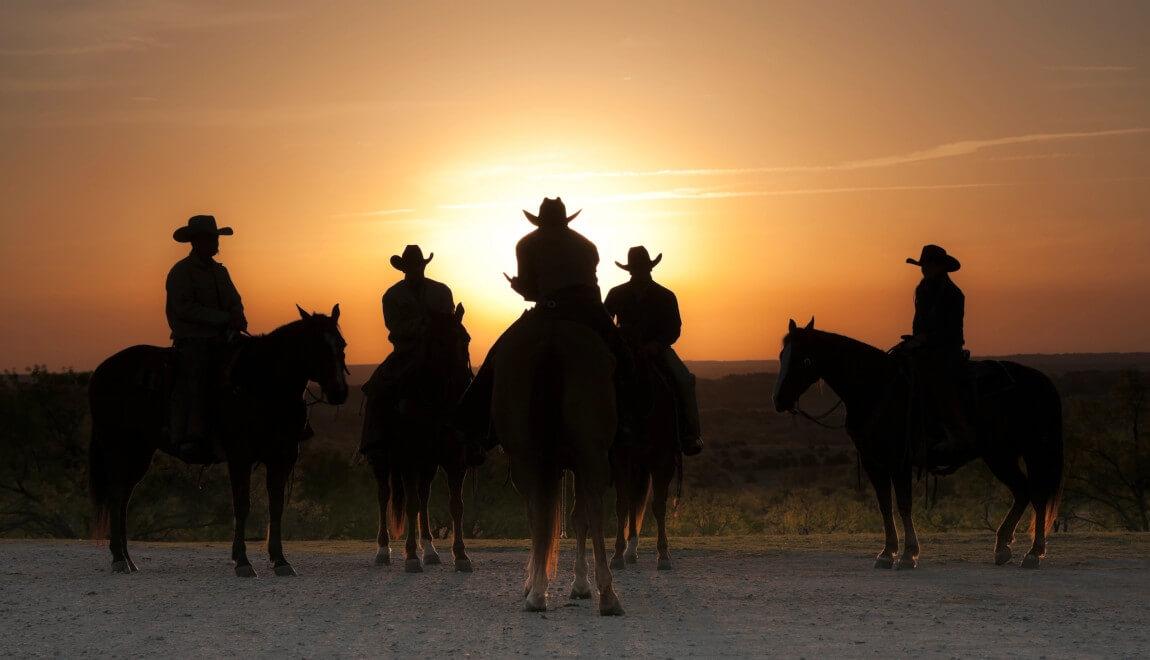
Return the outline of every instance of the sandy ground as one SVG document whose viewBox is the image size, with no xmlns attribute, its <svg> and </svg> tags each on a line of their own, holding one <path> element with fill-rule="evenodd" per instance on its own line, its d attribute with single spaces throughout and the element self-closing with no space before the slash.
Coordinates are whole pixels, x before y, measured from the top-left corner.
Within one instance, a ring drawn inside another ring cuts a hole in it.
<svg viewBox="0 0 1150 660">
<path fill-rule="evenodd" d="M 454 573 L 449 564 L 420 574 L 404 574 L 401 564 L 378 568 L 370 565 L 373 548 L 368 542 L 288 543 L 287 551 L 300 576 L 277 579 L 265 568 L 255 580 L 234 578 L 223 544 L 135 544 L 134 559 L 142 571 L 131 576 L 111 574 L 104 548 L 89 542 L 0 541 L 0 655 L 327 656 L 476 654 L 481 655 L 765 655 L 827 657 L 909 654 L 931 656 L 1017 655 L 1034 657 L 1137 656 L 1150 654 L 1150 561 L 1145 538 L 1129 536 L 1062 536 L 1054 538 L 1050 557 L 1039 572 L 989 563 L 989 535 L 927 538 L 922 565 L 915 571 L 874 570 L 870 566 L 877 539 L 855 536 L 679 541 L 674 571 L 656 572 L 650 546 L 641 549 L 641 564 L 616 573 L 616 587 L 627 613 L 621 618 L 600 618 L 590 601 L 568 602 L 571 552 L 566 548 L 546 614 L 521 612 L 520 581 L 525 555 L 518 542 L 487 542 L 472 549 L 475 573 Z"/>
</svg>

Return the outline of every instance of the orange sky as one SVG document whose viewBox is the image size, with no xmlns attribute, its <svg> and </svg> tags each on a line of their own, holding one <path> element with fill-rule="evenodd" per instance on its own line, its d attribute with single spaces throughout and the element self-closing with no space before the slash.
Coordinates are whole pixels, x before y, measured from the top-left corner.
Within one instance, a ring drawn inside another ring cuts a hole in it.
<svg viewBox="0 0 1150 660">
<path fill-rule="evenodd" d="M 1150 3 L 625 3 L 560 5 L 552 3 L 340 3 L 42 2 L 16 0 L 0 7 L 0 369 L 38 364 L 87 368 L 129 343 L 166 343 L 162 288 L 166 271 L 183 253 L 170 231 L 193 213 L 210 212 L 237 230 L 220 252 L 244 296 L 253 330 L 266 332 L 294 317 L 294 303 L 325 311 L 340 301 L 351 362 L 376 362 L 388 352 L 378 297 L 398 276 L 386 259 L 412 241 L 437 254 L 428 275 L 447 282 L 468 308 L 476 361 L 523 306 L 499 274 L 514 269 L 513 242 L 530 228 L 519 209 L 535 209 L 543 195 L 559 195 L 583 213 L 573 226 L 598 242 L 605 288 L 625 278 L 611 263 L 638 242 L 666 255 L 655 277 L 678 292 L 686 325 L 679 349 L 687 359 L 773 358 L 790 315 L 885 346 L 909 328 L 916 271 L 902 262 L 925 242 L 940 242 L 965 263 L 955 280 L 967 291 L 967 342 L 976 353 L 1150 350 Z"/>
</svg>

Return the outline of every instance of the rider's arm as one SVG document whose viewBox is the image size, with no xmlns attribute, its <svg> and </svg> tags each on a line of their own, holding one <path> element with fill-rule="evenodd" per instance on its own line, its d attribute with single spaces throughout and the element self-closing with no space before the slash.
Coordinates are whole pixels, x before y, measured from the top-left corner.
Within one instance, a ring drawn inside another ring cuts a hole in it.
<svg viewBox="0 0 1150 660">
<path fill-rule="evenodd" d="M 662 308 L 658 310 L 659 328 L 659 333 L 655 340 L 667 346 L 673 345 L 681 335 L 682 321 L 676 296 L 672 292 L 668 291 L 666 298 L 659 303 Z"/>
<path fill-rule="evenodd" d="M 516 255 L 518 267 L 518 274 L 512 283 L 513 287 L 525 300 L 535 302 L 538 297 L 538 274 L 522 240 L 516 247 Z"/>
<path fill-rule="evenodd" d="M 231 317 L 228 312 L 210 307 L 196 301 L 191 273 L 178 265 L 169 272 L 166 283 L 167 301 L 167 306 L 171 313 L 178 319 L 185 322 L 196 324 L 220 327 L 227 325 Z"/>
<path fill-rule="evenodd" d="M 234 330 L 241 331 L 246 331 L 248 326 L 241 297 L 230 277 L 227 269 L 221 266 L 220 269 L 225 286 L 221 287 L 221 291 L 225 298 L 224 303 L 229 313 L 229 323 Z"/>
</svg>

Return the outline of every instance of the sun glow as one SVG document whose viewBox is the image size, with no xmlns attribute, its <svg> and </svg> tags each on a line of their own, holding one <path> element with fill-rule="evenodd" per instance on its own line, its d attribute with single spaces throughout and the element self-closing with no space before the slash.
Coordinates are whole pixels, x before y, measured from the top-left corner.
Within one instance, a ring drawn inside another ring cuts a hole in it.
<svg viewBox="0 0 1150 660">
<path fill-rule="evenodd" d="M 562 196 L 570 213 L 582 210 L 571 226 L 595 243 L 600 253 L 599 282 L 604 291 L 628 277 L 613 262 L 625 261 L 628 247 L 645 243 L 654 254 L 662 252 L 668 254 L 659 274 L 661 279 L 687 275 L 691 266 L 686 247 L 690 241 L 689 225 L 663 201 L 647 199 L 626 180 L 594 178 L 579 179 L 569 176 L 573 172 L 600 170 L 602 165 L 568 155 L 570 150 L 557 150 L 546 153 L 499 154 L 499 158 L 488 156 L 461 162 L 427 178 L 421 189 L 440 191 L 436 199 L 399 200 L 367 219 L 373 230 L 369 240 L 397 254 L 406 243 L 416 243 L 436 257 L 428 269 L 428 276 L 447 283 L 468 310 L 468 326 L 474 336 L 475 355 L 480 357 L 502 330 L 530 305 L 511 290 L 503 274 L 514 275 L 517 269 L 514 251 L 515 244 L 533 228 L 521 210 L 536 212 L 543 197 Z"/>
</svg>

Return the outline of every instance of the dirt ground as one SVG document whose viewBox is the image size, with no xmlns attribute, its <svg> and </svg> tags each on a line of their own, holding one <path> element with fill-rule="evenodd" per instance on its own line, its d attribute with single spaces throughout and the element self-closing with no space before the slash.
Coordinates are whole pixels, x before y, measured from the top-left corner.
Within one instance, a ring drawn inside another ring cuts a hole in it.
<svg viewBox="0 0 1150 660">
<path fill-rule="evenodd" d="M 446 542 L 439 547 L 448 564 L 406 575 L 400 561 L 389 567 L 372 567 L 373 544 L 360 542 L 293 542 L 286 547 L 299 576 L 278 578 L 257 561 L 258 579 L 234 578 L 224 544 L 135 544 L 134 556 L 139 574 L 111 575 L 106 549 L 91 542 L 0 541 L 0 655 L 329 656 L 474 654 L 479 655 L 760 655 L 828 657 L 906 654 L 929 656 L 1143 656 L 1150 653 L 1150 539 L 1131 535 L 1056 535 L 1048 559 L 1038 572 L 991 564 L 989 534 L 925 537 L 921 566 L 913 571 L 874 570 L 870 563 L 879 539 L 863 535 L 673 540 L 676 564 L 673 571 L 656 572 L 650 544 L 640 547 L 640 563 L 616 573 L 616 587 L 627 613 L 623 618 L 599 617 L 591 601 L 569 601 L 571 552 L 566 545 L 546 614 L 521 612 L 520 584 L 525 558 L 522 541 L 473 543 L 474 573 L 453 573 Z M 1026 547 L 1020 538 L 1015 559 Z"/>
</svg>

